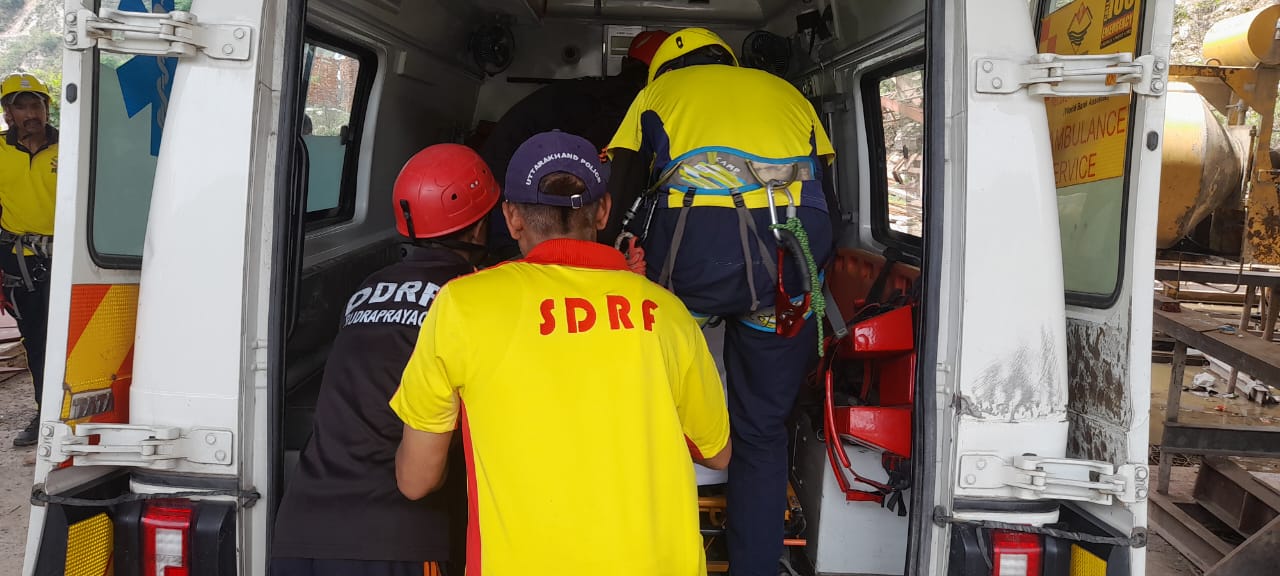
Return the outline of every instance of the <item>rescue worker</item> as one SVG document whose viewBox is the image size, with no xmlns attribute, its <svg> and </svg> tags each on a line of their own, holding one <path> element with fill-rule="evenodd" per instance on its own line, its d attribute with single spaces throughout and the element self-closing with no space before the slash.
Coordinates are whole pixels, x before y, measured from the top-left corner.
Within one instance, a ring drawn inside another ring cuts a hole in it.
<svg viewBox="0 0 1280 576">
<path fill-rule="evenodd" d="M 735 576 L 775 575 L 782 552 L 787 475 L 786 421 L 817 348 L 815 314 L 805 312 L 802 291 L 807 283 L 816 296 L 822 294 L 817 274 L 832 252 L 832 234 L 820 178 L 835 153 L 811 104 L 789 83 L 765 71 L 740 67 L 729 45 L 707 29 L 691 28 L 675 32 L 660 46 L 651 63 L 648 86 L 640 92 L 608 147 L 616 174 L 629 174 L 639 165 L 641 178 L 617 177 L 610 185 L 621 206 L 633 206 L 635 197 L 643 199 L 627 232 L 641 237 L 648 277 L 671 289 L 696 316 L 725 320 L 724 359 L 735 454 L 728 471 L 726 539 L 730 568 Z M 779 252 L 780 238 L 790 247 Z M 778 286 L 779 273 L 785 276 L 784 286 Z M 774 222 L 788 228 L 775 231 Z"/>
<path fill-rule="evenodd" d="M 41 80 L 30 74 L 20 73 L 8 75 L 0 81 L 0 104 L 9 127 L 0 140 L 0 268 L 4 271 L 3 290 L 21 334 L 33 383 L 37 411 L 28 426 L 13 439 L 13 446 L 36 445 L 40 406 L 43 388 L 50 287 L 50 278 L 58 161 L 58 130 L 48 123 L 51 101 L 49 89 Z"/>
<path fill-rule="evenodd" d="M 445 285 L 427 316 L 419 342 L 391 405 L 406 425 L 396 464 L 399 486 L 407 498 L 421 498 L 443 482 L 447 447 L 459 419 L 465 447 L 470 498 L 467 574 L 498 576 L 538 574 L 706 576 L 699 522 L 693 460 L 722 469 L 729 459 L 728 415 L 717 369 L 695 320 L 672 294 L 628 269 L 620 252 L 594 241 L 609 213 L 608 168 L 599 162 L 597 149 L 583 138 L 555 131 L 534 136 L 515 152 L 507 176 L 503 209 L 509 229 L 525 256 Z"/>
<path fill-rule="evenodd" d="M 633 38 L 618 75 L 602 78 L 583 78 L 557 82 L 539 89 L 512 106 L 500 119 L 480 149 L 481 155 L 493 170 L 500 182 L 505 181 L 508 162 L 517 148 L 533 135 L 556 129 L 586 138 L 599 150 L 607 144 L 635 96 L 645 86 L 650 61 L 657 48 L 668 35 L 664 30 L 643 31 Z M 516 243 L 508 234 L 501 209 L 492 211 L 489 242 L 492 254 L 498 261 L 518 256 Z"/>
<path fill-rule="evenodd" d="M 458 276 L 471 273 L 483 256 L 487 213 L 500 199 L 500 188 L 478 153 L 458 144 L 437 144 L 420 151 L 405 164 L 394 185 L 393 197 L 397 231 L 406 238 L 401 261 L 372 274 L 350 298 L 324 371 L 311 438 L 286 488 L 275 526 L 272 569 L 275 576 L 345 575 L 420 576 L 443 570 L 451 548 L 462 552 L 461 542 L 450 542 L 449 505 L 465 500 L 464 486 L 411 503 L 396 489 L 395 456 L 403 426 L 388 404 L 416 342 L 422 321 L 441 287 Z"/>
</svg>

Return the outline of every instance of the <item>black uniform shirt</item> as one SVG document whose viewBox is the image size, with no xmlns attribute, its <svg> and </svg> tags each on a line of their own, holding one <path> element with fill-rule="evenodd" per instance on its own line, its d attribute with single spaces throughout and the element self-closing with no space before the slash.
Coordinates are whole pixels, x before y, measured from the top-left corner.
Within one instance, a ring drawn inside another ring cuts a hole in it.
<svg viewBox="0 0 1280 576">
<path fill-rule="evenodd" d="M 421 322 L 440 287 L 453 278 L 473 271 L 471 264 L 450 250 L 407 246 L 404 260 L 372 274 L 347 301 L 341 326 L 328 359 L 318 399 L 312 435 L 287 486 L 277 519 L 272 554 L 276 557 L 420 562 L 445 560 L 450 549 L 448 509 L 457 505 L 447 500 L 463 498 L 461 491 L 446 488 L 418 501 L 409 501 L 398 491 L 395 475 L 395 454 L 402 436 L 403 424 L 389 406 L 418 337 Z"/>
</svg>

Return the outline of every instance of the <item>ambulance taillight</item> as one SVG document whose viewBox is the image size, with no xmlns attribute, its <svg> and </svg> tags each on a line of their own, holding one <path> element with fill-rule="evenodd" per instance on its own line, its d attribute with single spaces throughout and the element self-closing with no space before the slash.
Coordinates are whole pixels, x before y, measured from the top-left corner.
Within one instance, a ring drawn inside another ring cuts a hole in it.
<svg viewBox="0 0 1280 576">
<path fill-rule="evenodd" d="M 142 556 L 143 576 L 189 576 L 191 564 L 191 537 L 194 514 L 194 506 L 189 500 L 154 500 L 146 503 L 141 520 L 143 557 Z"/>
<path fill-rule="evenodd" d="M 996 530 L 992 532 L 993 555 L 993 576 L 1041 576 L 1041 572 L 1043 549 L 1039 535 L 1020 532 L 1003 530 Z"/>
</svg>

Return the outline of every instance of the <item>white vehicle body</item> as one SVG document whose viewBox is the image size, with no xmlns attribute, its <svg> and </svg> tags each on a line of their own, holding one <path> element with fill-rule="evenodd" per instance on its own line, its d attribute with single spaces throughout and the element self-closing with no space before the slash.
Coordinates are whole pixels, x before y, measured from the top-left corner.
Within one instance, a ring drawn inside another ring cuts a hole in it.
<svg viewBox="0 0 1280 576">
<path fill-rule="evenodd" d="M 24 575 L 62 573 L 65 567 L 114 564 L 114 574 L 151 574 L 166 552 L 194 574 L 266 574 L 274 508 L 309 425 L 304 397 L 315 387 L 342 303 L 356 283 L 395 254 L 389 190 L 402 162 L 427 144 L 459 140 L 479 121 L 494 121 L 533 87 L 517 77 L 569 78 L 617 71 L 608 39 L 644 28 L 711 27 L 736 47 L 756 28 L 792 37 L 803 10 L 831 11 L 829 40 L 799 40 L 788 76 L 814 101 L 838 152 L 832 176 L 844 222 L 840 247 L 876 254 L 893 245 L 917 258 L 921 290 L 908 516 L 869 503 L 844 501 L 822 452 L 799 449 L 795 469 L 809 487 L 797 488 L 811 522 L 806 557 L 816 573 L 964 575 L 964 531 L 988 531 L 980 522 L 1044 526 L 1140 543 L 1146 531 L 1146 479 L 1151 303 L 1165 82 L 1172 23 L 1173 0 L 918 0 L 888 3 L 856 0 L 734 1 L 194 0 L 187 12 L 146 16 L 128 12 L 131 2 L 67 0 L 60 171 L 42 435 L 33 483 L 42 502 L 32 507 Z M 923 102 L 918 152 L 918 218 L 909 225 L 889 219 L 883 97 L 869 86 L 921 69 Z M 517 53 L 508 71 L 488 77 L 467 57 L 467 33 L 494 11 L 511 17 Z M 1121 101 L 1128 125 L 1106 142 L 1064 144 L 1060 128 L 1077 111 Z M 143 494 L 176 494 L 191 506 L 190 539 L 160 551 Z M 313 103 L 302 89 L 321 60 L 354 85 L 336 107 Z M 1145 575 L 1144 547 L 1113 545 L 1091 550 L 1120 574 Z M 1104 42 L 1133 42 L 1127 57 L 1053 57 L 1083 54 L 1104 33 Z M 302 109 L 346 123 L 302 135 Z M 1047 51 L 1049 20 L 1061 21 L 1074 39 Z M 1069 93 L 1101 99 L 1071 112 L 1052 99 Z M 128 31 L 109 22 L 141 26 L 165 22 L 163 34 Z"/>
</svg>

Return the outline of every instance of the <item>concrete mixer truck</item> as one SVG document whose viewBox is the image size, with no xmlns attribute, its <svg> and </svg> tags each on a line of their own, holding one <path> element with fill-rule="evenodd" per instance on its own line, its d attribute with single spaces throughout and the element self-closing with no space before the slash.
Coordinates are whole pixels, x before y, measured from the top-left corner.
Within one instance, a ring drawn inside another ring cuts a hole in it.
<svg viewBox="0 0 1280 576">
<path fill-rule="evenodd" d="M 1280 265 L 1280 197 L 1276 192 L 1280 178 L 1275 169 L 1280 156 L 1272 147 L 1277 86 L 1280 76 L 1280 42 L 1276 42 L 1280 5 L 1273 5 L 1217 22 L 1205 36 L 1202 52 L 1205 65 L 1172 65 L 1166 113 L 1157 239 L 1158 249 L 1184 248 L 1189 251 L 1206 252 L 1259 264 Z"/>
</svg>

